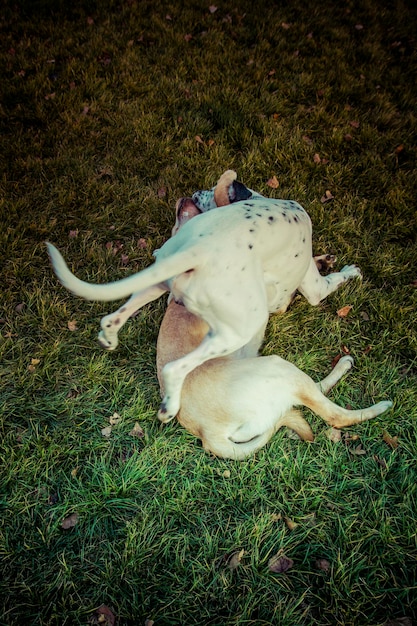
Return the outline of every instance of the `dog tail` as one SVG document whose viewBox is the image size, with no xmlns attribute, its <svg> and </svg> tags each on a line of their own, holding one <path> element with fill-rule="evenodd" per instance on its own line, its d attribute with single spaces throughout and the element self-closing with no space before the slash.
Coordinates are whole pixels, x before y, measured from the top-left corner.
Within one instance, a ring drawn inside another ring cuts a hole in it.
<svg viewBox="0 0 417 626">
<path fill-rule="evenodd" d="M 48 252 L 54 272 L 61 284 L 74 294 L 87 300 L 112 301 L 127 297 L 136 292 L 141 291 L 165 281 L 189 270 L 194 269 L 195 263 L 194 251 L 187 250 L 178 252 L 173 256 L 162 259 L 140 272 L 115 282 L 103 284 L 95 284 L 82 281 L 71 272 L 61 254 L 55 246 L 46 241 Z"/>
</svg>

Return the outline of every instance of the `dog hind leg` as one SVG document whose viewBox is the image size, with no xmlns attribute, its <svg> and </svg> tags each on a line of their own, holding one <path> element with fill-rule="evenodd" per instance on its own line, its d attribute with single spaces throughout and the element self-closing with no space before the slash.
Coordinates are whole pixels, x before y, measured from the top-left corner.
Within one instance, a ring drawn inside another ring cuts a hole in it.
<svg viewBox="0 0 417 626">
<path fill-rule="evenodd" d="M 348 280 L 352 278 L 361 278 L 361 271 L 356 265 L 349 265 L 342 268 L 340 272 L 331 273 L 326 276 L 322 276 L 319 272 L 315 260 L 312 258 L 308 269 L 298 289 L 311 305 L 316 305 L 334 291 L 341 285 Z"/>
</svg>

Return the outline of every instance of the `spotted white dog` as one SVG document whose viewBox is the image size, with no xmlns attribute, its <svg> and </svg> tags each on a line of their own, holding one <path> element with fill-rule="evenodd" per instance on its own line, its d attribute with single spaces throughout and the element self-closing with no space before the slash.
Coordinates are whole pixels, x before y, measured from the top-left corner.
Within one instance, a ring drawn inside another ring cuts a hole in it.
<svg viewBox="0 0 417 626">
<path fill-rule="evenodd" d="M 209 329 L 202 342 L 190 353 L 165 365 L 162 373 L 166 393 L 157 416 L 166 423 L 179 411 L 182 385 L 187 374 L 207 360 L 233 353 L 253 343 L 257 345 L 264 332 L 269 312 L 285 312 L 295 291 L 299 290 L 312 305 L 316 305 L 348 279 L 361 276 L 360 270 L 354 265 L 346 266 L 339 272 L 321 276 L 312 255 L 312 228 L 309 216 L 297 202 L 290 200 L 268 199 L 236 182 L 235 171 L 229 170 L 223 174 L 215 188 L 206 192 L 197 192 L 193 198 L 182 198 L 177 204 L 177 223 L 173 230 L 173 235 L 156 253 L 156 262 L 139 273 L 115 282 L 101 285 L 83 282 L 72 274 L 58 250 L 51 244 L 47 244 L 54 271 L 62 284 L 74 294 L 89 300 L 112 301 L 133 294 L 126 304 L 101 321 L 100 344 L 109 349 L 116 348 L 118 331 L 127 318 L 144 305 L 170 291 L 177 302 L 181 302 L 192 313 L 205 321 Z M 179 229 L 180 216 L 192 211 L 199 213 Z M 221 206 L 222 210 L 209 210 Z"/>
</svg>

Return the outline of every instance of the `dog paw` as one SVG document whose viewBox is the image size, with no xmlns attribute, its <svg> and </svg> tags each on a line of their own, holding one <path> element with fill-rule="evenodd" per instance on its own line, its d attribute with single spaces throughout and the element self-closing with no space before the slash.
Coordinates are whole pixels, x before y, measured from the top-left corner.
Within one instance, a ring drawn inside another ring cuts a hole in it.
<svg viewBox="0 0 417 626">
<path fill-rule="evenodd" d="M 109 351 L 115 350 L 118 344 L 118 342 L 117 337 L 113 338 L 111 341 L 106 338 L 104 332 L 105 331 L 100 331 L 99 335 L 98 336 L 98 342 L 101 347 L 106 350 Z"/>
<path fill-rule="evenodd" d="M 360 268 L 355 265 L 346 265 L 341 269 L 341 273 L 345 275 L 345 280 L 352 278 L 357 278 L 362 279 L 362 273 L 360 269 Z"/>
<path fill-rule="evenodd" d="M 374 406 L 375 412 L 376 410 L 376 415 L 378 415 L 384 412 L 389 409 L 393 406 L 393 402 L 389 400 L 385 400 L 387 401 L 382 401 L 378 403 Z"/>
<path fill-rule="evenodd" d="M 347 371 L 351 369 L 354 365 L 354 360 L 352 356 L 348 355 L 343 355 L 338 362 L 338 365 L 343 366 L 346 372 Z"/>
<path fill-rule="evenodd" d="M 167 424 L 175 418 L 175 414 L 172 414 L 172 412 L 169 412 L 167 406 L 165 402 L 162 402 L 159 409 L 157 416 L 161 423 Z"/>
</svg>

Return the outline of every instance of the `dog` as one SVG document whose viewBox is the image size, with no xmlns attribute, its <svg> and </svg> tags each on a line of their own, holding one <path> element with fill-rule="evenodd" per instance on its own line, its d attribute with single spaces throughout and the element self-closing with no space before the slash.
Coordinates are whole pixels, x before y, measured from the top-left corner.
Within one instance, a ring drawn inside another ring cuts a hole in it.
<svg viewBox="0 0 417 626">
<path fill-rule="evenodd" d="M 294 365 L 278 356 L 258 356 L 254 345 L 251 351 L 247 350 L 245 357 L 238 353 L 210 360 L 191 371 L 185 379 L 182 389 L 180 410 L 177 416 L 179 423 L 202 441 L 203 448 L 216 456 L 240 460 L 252 454 L 265 445 L 279 428 L 286 426 L 296 432 L 301 439 L 312 442 L 314 438 L 309 424 L 294 406 L 301 405 L 307 406 L 333 427 L 342 428 L 368 420 L 382 413 L 392 406 L 392 401 L 383 401 L 368 408 L 357 410 L 346 410 L 324 396 L 353 365 L 352 356 L 343 356 L 329 375 L 318 384 Z M 209 329 L 205 322 L 171 299 L 162 320 L 157 343 L 157 369 L 162 397 L 165 393 L 163 371 L 166 364 L 182 358 L 197 348 L 204 339 Z"/>
<path fill-rule="evenodd" d="M 246 188 L 244 200 L 239 198 L 245 186 L 236 182 L 236 172 L 227 169 L 212 191 L 198 193 L 194 198 L 181 198 L 177 204 L 177 224 L 174 234 L 155 254 L 156 262 L 139 273 L 108 284 L 91 284 L 78 279 L 69 269 L 59 251 L 52 244 L 47 243 L 51 263 L 60 282 L 73 293 L 88 300 L 112 301 L 134 294 L 120 309 L 102 319 L 99 340 L 103 348 L 112 349 L 116 348 L 118 331 L 126 320 L 141 307 L 168 292 L 190 312 L 204 320 L 209 331 L 195 349 L 174 361 L 166 363 L 162 372 L 165 394 L 157 416 L 164 423 L 176 417 L 180 407 L 181 390 L 187 374 L 206 361 L 231 354 L 253 344 L 258 345 L 264 333 L 270 312 L 285 312 L 296 289 L 314 306 L 349 279 L 362 277 L 359 268 L 354 265 L 344 266 L 341 271 L 321 276 L 312 257 L 312 228 L 309 216 L 301 206 L 293 200 L 269 199 Z M 195 214 L 182 225 L 181 220 L 186 212 Z M 202 211 L 197 204 L 206 203 Z M 209 210 L 220 206 L 222 210 Z"/>
</svg>

